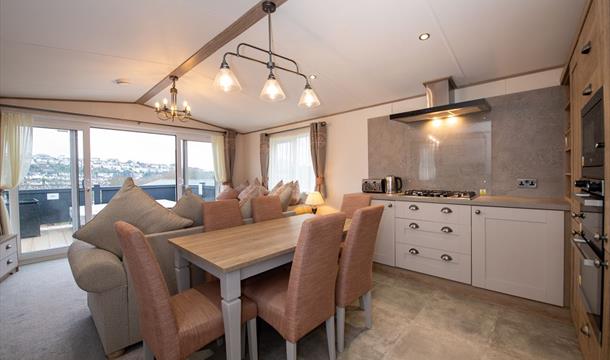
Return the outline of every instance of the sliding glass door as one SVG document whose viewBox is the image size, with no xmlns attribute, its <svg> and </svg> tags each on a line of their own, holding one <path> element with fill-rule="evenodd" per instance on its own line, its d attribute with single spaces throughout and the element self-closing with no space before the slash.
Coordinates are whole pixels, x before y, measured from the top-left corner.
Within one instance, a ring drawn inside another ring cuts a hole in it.
<svg viewBox="0 0 610 360">
<path fill-rule="evenodd" d="M 79 197 L 84 199 L 84 194 L 79 177 L 82 172 L 83 159 L 82 154 L 82 144 L 78 141 L 82 136 L 82 131 L 76 130 L 39 127 L 33 127 L 33 144 L 31 165 L 17 192 L 12 194 L 17 195 L 15 201 L 19 206 L 12 205 L 12 209 L 18 212 L 17 220 L 20 236 L 21 254 L 46 254 L 51 250 L 64 248 L 70 245 L 72 241 L 72 233 L 78 228 L 81 221 L 81 207 L 79 207 Z"/>
<path fill-rule="evenodd" d="M 198 195 L 208 201 L 215 200 L 219 185 L 215 179 L 213 155 L 211 142 L 190 140 L 185 140 L 183 144 L 184 180 L 185 187 L 189 187 L 193 193 Z"/>
</svg>

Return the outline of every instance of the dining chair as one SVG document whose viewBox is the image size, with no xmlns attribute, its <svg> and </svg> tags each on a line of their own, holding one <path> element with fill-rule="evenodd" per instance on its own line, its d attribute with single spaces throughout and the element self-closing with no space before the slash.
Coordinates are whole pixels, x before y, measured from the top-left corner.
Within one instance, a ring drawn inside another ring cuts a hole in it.
<svg viewBox="0 0 610 360">
<path fill-rule="evenodd" d="M 236 199 L 232 199 L 228 200 L 222 200 L 206 202 L 203 203 L 203 216 L 204 232 L 213 231 L 243 225 L 243 221 L 239 205 L 239 201 Z"/>
<path fill-rule="evenodd" d="M 279 196 L 259 196 L 251 200 L 252 212 L 253 219 L 255 223 L 258 222 L 271 220 L 281 218 L 283 217 L 282 208 L 281 202 Z"/>
<path fill-rule="evenodd" d="M 345 213 L 335 213 L 306 220 L 302 226 L 296 247 L 290 272 L 282 271 L 273 271 L 266 276 L 262 276 L 245 285 L 243 292 L 257 304 L 259 316 L 277 330 L 286 341 L 287 360 L 296 360 L 298 340 L 325 321 L 329 358 L 332 360 L 336 359 L 334 314 L 335 308 L 335 287 L 338 269 L 338 253 L 345 220 Z"/>
<path fill-rule="evenodd" d="M 342 352 L 344 348 L 345 308 L 357 299 L 361 299 L 365 314 L 365 325 L 369 330 L 372 326 L 372 308 L 371 304 L 372 274 L 372 262 L 378 230 L 384 206 L 378 205 L 359 209 L 355 211 L 340 255 L 335 299 L 336 297 L 337 337 L 338 351 Z"/>
<path fill-rule="evenodd" d="M 221 306 L 219 283 L 208 283 L 189 289 L 171 297 L 168 288 L 152 249 L 140 230 L 126 222 L 118 221 L 114 225 L 128 270 L 133 282 L 138 310 L 140 329 L 143 341 L 145 359 L 174 360 L 183 359 L 224 334 L 224 327 Z M 242 324 L 247 323 L 249 340 L 250 359 L 257 359 L 256 319 L 257 311 L 256 304 L 242 295 Z"/>
<path fill-rule="evenodd" d="M 343 197 L 341 206 L 340 211 L 346 214 L 347 218 L 352 218 L 355 211 L 361 208 L 365 207 L 370 206 L 371 202 L 371 196 L 364 194 L 345 194 Z"/>
</svg>

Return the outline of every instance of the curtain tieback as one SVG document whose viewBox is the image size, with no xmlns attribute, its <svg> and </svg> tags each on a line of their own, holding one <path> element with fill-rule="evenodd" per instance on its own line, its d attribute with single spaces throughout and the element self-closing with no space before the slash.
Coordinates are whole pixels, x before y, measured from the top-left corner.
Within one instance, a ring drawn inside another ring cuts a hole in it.
<svg viewBox="0 0 610 360">
<path fill-rule="evenodd" d="M 316 185 L 322 185 L 324 182 L 324 178 L 323 176 L 319 176 L 317 177 L 316 178 Z"/>
</svg>

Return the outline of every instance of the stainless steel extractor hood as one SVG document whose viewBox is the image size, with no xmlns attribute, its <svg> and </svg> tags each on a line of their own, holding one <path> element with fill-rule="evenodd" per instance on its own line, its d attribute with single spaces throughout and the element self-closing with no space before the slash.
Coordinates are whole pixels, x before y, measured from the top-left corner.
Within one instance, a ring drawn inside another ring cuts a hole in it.
<svg viewBox="0 0 610 360">
<path fill-rule="evenodd" d="M 455 103 L 453 101 L 453 90 L 455 86 L 451 78 L 445 78 L 424 83 L 426 91 L 427 108 L 390 115 L 390 119 L 407 123 L 427 120 L 440 119 L 463 116 L 469 114 L 491 110 L 489 103 L 484 99 L 480 99 Z"/>
</svg>

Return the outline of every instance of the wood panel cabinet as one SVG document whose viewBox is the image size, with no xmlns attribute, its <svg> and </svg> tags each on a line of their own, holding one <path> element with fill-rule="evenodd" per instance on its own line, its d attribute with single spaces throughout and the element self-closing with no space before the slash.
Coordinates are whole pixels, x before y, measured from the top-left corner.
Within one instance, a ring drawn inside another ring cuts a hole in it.
<svg viewBox="0 0 610 360">
<path fill-rule="evenodd" d="M 562 211 L 557 211 L 485 207 L 476 207 L 472 206 L 472 284 L 478 287 L 558 305 L 563 306 L 564 215 Z"/>
<path fill-rule="evenodd" d="M 384 265 L 395 266 L 395 206 L 393 201 L 373 200 L 371 205 L 384 205 L 384 209 L 379 228 L 378 233 L 373 260 Z"/>
</svg>

